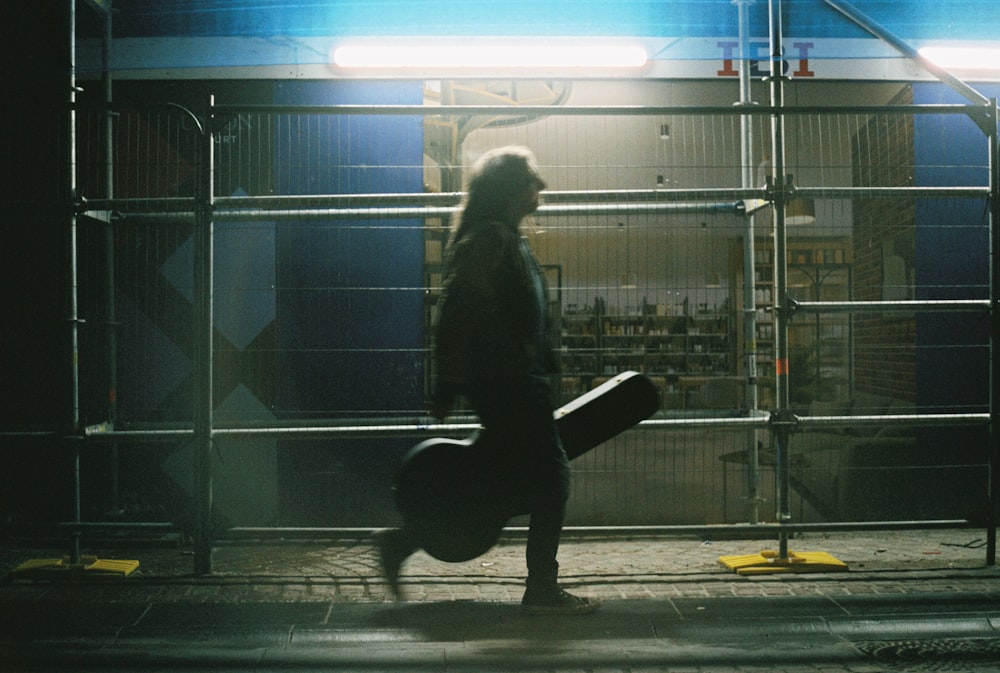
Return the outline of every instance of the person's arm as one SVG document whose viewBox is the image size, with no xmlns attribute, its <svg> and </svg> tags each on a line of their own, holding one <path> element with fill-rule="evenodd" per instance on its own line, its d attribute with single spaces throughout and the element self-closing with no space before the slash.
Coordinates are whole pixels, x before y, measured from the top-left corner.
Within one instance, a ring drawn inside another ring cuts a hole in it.
<svg viewBox="0 0 1000 673">
<path fill-rule="evenodd" d="M 512 349 L 511 290 L 512 267 L 518 255 L 516 236 L 502 225 L 483 225 L 474 235 L 462 240 L 453 251 L 445 283 L 445 291 L 435 335 L 435 357 L 436 371 L 431 414 L 440 419 L 446 416 L 463 386 L 470 378 L 499 372 L 518 365 L 516 354 Z"/>
</svg>

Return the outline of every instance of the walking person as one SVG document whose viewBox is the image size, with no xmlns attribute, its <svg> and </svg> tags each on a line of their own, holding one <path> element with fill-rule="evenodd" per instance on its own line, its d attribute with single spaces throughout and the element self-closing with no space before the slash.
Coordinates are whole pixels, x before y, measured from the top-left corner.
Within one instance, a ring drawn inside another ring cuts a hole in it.
<svg viewBox="0 0 1000 673">
<path fill-rule="evenodd" d="M 522 221 L 538 208 L 540 191 L 546 187 L 531 151 L 513 146 L 489 151 L 474 164 L 462 213 L 445 252 L 444 296 L 436 331 L 435 353 L 436 375 L 432 414 L 442 420 L 449 414 L 459 396 L 464 396 L 484 426 L 481 444 L 490 455 L 492 483 L 487 486 L 510 515 L 529 514 L 530 520 L 526 549 L 527 581 L 521 609 L 530 614 L 581 614 L 595 611 L 599 603 L 568 593 L 558 585 L 558 551 L 569 491 L 570 468 L 553 416 L 550 376 L 558 370 L 552 346 L 545 278 L 521 230 Z M 418 546 L 404 528 L 381 532 L 379 543 L 383 568 L 393 590 L 397 591 L 401 564 Z"/>
</svg>

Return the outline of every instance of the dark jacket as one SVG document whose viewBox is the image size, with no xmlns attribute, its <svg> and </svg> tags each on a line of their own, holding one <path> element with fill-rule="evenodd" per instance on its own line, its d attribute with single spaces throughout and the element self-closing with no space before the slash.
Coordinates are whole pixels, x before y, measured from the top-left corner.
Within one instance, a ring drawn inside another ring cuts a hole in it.
<svg viewBox="0 0 1000 673">
<path fill-rule="evenodd" d="M 557 369 L 552 347 L 545 279 L 527 244 L 511 226 L 498 222 L 481 225 L 450 247 L 446 253 L 443 301 L 436 329 L 435 356 L 437 367 L 436 402 L 450 404 L 456 395 L 482 386 L 517 385 L 535 377 L 546 378 Z"/>
</svg>

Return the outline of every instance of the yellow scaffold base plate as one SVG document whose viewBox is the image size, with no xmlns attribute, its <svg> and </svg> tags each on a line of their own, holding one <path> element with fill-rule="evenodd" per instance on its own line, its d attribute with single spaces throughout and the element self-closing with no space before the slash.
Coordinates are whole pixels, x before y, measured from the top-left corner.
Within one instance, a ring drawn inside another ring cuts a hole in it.
<svg viewBox="0 0 1000 673">
<path fill-rule="evenodd" d="M 139 561 L 128 560 L 99 559 L 94 556 L 82 556 L 79 563 L 73 564 L 68 557 L 57 559 L 33 559 L 21 564 L 10 573 L 9 577 L 14 579 L 21 578 L 64 578 L 76 576 L 96 577 L 127 577 L 139 567 Z"/>
<path fill-rule="evenodd" d="M 836 572 L 848 570 L 848 565 L 826 552 L 797 552 L 789 551 L 786 558 L 781 558 L 777 551 L 765 550 L 757 554 L 726 556 L 719 557 L 720 562 L 728 568 L 734 570 L 741 575 L 750 575 L 784 573 Z"/>
</svg>

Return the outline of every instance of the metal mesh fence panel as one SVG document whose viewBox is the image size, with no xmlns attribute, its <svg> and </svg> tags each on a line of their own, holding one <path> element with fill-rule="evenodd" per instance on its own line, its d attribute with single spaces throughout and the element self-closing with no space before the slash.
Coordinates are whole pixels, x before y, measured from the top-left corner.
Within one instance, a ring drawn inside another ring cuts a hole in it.
<svg viewBox="0 0 1000 673">
<path fill-rule="evenodd" d="M 561 404 L 625 369 L 644 372 L 663 395 L 659 420 L 734 418 L 775 408 L 776 266 L 788 269 L 788 300 L 802 303 L 988 299 L 988 158 L 982 133 L 966 115 L 896 107 L 798 111 L 785 114 L 784 168 L 795 188 L 788 209 L 788 258 L 776 259 L 767 184 L 774 162 L 769 111 L 748 111 L 752 125 L 725 108 L 462 109 L 224 108 L 209 124 L 214 146 L 213 399 L 216 425 L 231 432 L 215 442 L 216 514 L 220 525 L 376 526 L 395 520 L 389 488 L 396 464 L 416 437 L 355 437 L 345 427 L 425 423 L 442 255 L 470 165 L 487 149 L 516 143 L 534 150 L 548 186 L 542 206 L 523 229 L 547 274 L 562 372 L 552 383 Z M 95 202 L 80 221 L 81 391 L 85 426 L 113 419 L 125 454 L 148 441 L 152 432 L 191 427 L 194 380 L 194 216 L 200 174 L 198 119 L 172 108 L 79 112 L 78 163 L 80 194 Z M 988 412 L 989 335 L 986 311 L 793 311 L 788 326 L 791 409 L 801 417 Z M 618 526 L 724 523 L 771 516 L 775 451 L 768 431 L 696 426 L 634 429 L 575 461 L 569 524 Z M 985 491 L 986 437 L 981 426 L 939 428 L 866 425 L 796 430 L 791 439 L 792 513 L 805 522 L 959 516 Z M 131 489 L 141 501 L 143 461 L 153 463 L 164 493 L 187 495 L 191 479 L 190 445 L 174 437 L 157 452 L 135 449 Z M 63 199 L 57 187 L 29 190 L 15 179 L 9 194 L 31 204 Z M 943 494 L 933 500 L 904 494 L 944 484 Z M 953 187 L 979 189 L 975 194 L 929 192 Z M 28 158 L 14 150 L 4 160 L 14 166 Z"/>
</svg>

